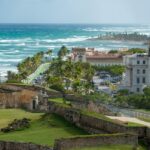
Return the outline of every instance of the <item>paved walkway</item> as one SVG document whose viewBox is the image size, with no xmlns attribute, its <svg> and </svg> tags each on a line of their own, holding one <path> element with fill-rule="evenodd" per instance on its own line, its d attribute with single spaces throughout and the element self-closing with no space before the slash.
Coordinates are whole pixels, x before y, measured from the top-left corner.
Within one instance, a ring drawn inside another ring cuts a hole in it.
<svg viewBox="0 0 150 150">
<path fill-rule="evenodd" d="M 25 83 L 31 84 L 35 78 L 36 79 L 41 73 L 43 73 L 48 70 L 48 69 L 50 65 L 49 61 L 48 63 L 44 63 L 39 66 L 36 71 L 27 77 L 28 78 L 22 81 Z"/>
<path fill-rule="evenodd" d="M 140 120 L 136 118 L 130 117 L 121 117 L 111 116 L 107 116 L 108 118 L 118 120 L 125 122 L 131 122 L 140 124 L 145 126 L 150 127 L 150 123 Z"/>
</svg>

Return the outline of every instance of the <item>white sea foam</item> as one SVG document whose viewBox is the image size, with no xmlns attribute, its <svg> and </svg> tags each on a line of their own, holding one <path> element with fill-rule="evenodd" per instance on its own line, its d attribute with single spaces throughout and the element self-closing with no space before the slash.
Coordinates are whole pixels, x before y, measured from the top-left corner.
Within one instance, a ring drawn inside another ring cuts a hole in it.
<svg viewBox="0 0 150 150">
<path fill-rule="evenodd" d="M 10 54 L 19 53 L 19 50 L 12 50 L 10 51 L 4 51 L 3 55 L 4 54 Z"/>
<path fill-rule="evenodd" d="M 23 39 L 0 39 L 0 43 L 20 43 L 30 41 L 33 39 L 29 38 L 25 38 Z"/>
<path fill-rule="evenodd" d="M 67 43 L 78 42 L 87 40 L 89 37 L 85 36 L 74 36 L 70 38 L 58 39 L 51 39 L 43 40 L 43 42 L 52 43 Z"/>
<path fill-rule="evenodd" d="M 83 31 L 92 32 L 96 32 L 101 31 L 101 29 L 91 28 L 87 28 L 83 29 Z"/>
<path fill-rule="evenodd" d="M 6 67 L 11 66 L 11 64 L 0 64 L 0 67 Z"/>
<path fill-rule="evenodd" d="M 1 38 L 0 43 L 9 43 L 20 42 L 20 40 L 15 39 L 13 40 L 9 40 L 11 39 L 7 40 L 2 40 Z"/>
<path fill-rule="evenodd" d="M 16 46 L 25 46 L 27 44 L 23 43 L 18 43 L 20 44 L 16 44 Z"/>
<path fill-rule="evenodd" d="M 23 59 L 4 59 L 0 58 L 0 62 L 19 62 Z"/>
<path fill-rule="evenodd" d="M 4 77 L 8 75 L 7 74 L 8 71 L 17 72 L 17 68 L 15 67 L 11 67 L 5 68 L 5 69 L 0 67 L 0 76 Z"/>
<path fill-rule="evenodd" d="M 34 49 L 41 48 L 59 48 L 63 45 L 47 45 L 42 44 L 38 45 L 27 45 L 25 49 L 23 50 L 29 50 L 30 51 L 33 47 Z"/>
</svg>

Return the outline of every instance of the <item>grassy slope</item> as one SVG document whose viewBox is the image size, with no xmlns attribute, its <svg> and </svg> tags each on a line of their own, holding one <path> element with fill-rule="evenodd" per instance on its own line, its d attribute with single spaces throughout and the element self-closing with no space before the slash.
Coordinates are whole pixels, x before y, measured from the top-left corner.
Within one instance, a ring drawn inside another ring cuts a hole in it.
<svg viewBox="0 0 150 150">
<path fill-rule="evenodd" d="M 0 128 L 6 127 L 8 124 L 9 123 L 13 121 L 15 119 L 22 119 L 24 117 L 29 118 L 33 120 L 35 120 L 39 119 L 42 114 L 43 113 L 31 113 L 23 110 L 17 109 L 0 109 Z"/>
<path fill-rule="evenodd" d="M 81 134 L 85 134 L 85 132 L 84 132 L 67 122 L 62 118 L 56 115 L 52 115 L 45 117 L 41 119 L 41 114 L 28 113 L 24 111 L 20 110 L 15 110 L 17 109 L 12 110 L 8 109 L 9 110 L 0 110 L 0 124 L 1 122 L 0 128 L 6 126 L 6 124 L 15 118 L 20 118 L 27 117 L 33 119 L 31 125 L 31 127 L 22 131 L 17 131 L 5 134 L 0 132 L 0 140 L 12 141 L 29 142 L 45 145 L 53 146 L 54 142 L 55 139 L 59 138 L 72 136 Z"/>
<path fill-rule="evenodd" d="M 110 147 L 108 144 L 107 146 L 95 147 L 88 148 L 74 149 L 71 150 L 133 150 L 133 147 L 128 145 L 112 145 L 114 146 L 110 145 Z M 138 149 L 139 150 L 145 150 L 143 147 L 139 146 Z"/>
<path fill-rule="evenodd" d="M 86 133 L 67 122 L 62 118 L 56 115 L 52 115 L 44 116 L 44 118 L 42 113 L 33 113 L 27 112 L 23 110 L 17 109 L 0 109 L 0 128 L 4 127 L 14 119 L 20 119 L 24 117 L 30 118 L 32 120 L 31 125 L 31 127 L 27 129 L 21 131 L 17 131 L 5 134 L 1 132 L 0 133 L 0 140 L 12 141 L 29 142 L 45 145 L 53 146 L 54 142 L 55 139 L 73 136 L 82 135 L 86 134 Z M 120 146 L 116 145 L 118 146 L 104 146 L 100 148 L 96 147 L 95 148 L 91 148 L 75 149 L 76 150 L 128 150 L 133 149 L 129 146 Z M 141 146 L 139 150 L 144 150 Z"/>
</svg>

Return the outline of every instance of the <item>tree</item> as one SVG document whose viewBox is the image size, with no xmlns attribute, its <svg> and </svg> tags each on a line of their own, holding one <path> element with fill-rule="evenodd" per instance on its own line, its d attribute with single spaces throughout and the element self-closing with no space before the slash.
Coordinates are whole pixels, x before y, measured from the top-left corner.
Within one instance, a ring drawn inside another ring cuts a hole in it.
<svg viewBox="0 0 150 150">
<path fill-rule="evenodd" d="M 143 89 L 144 95 L 146 96 L 150 96 L 150 87 L 147 87 Z"/>
<path fill-rule="evenodd" d="M 51 65 L 49 69 L 46 74 L 47 74 L 47 81 L 52 88 L 52 84 L 56 86 L 56 80 L 55 82 L 50 81 L 50 78 L 53 77 L 57 77 L 59 82 L 57 85 L 60 84 L 62 84 L 65 91 L 69 90 L 69 93 L 71 89 L 73 91 L 71 92 L 84 93 L 89 93 L 93 87 L 92 82 L 92 78 L 95 72 L 94 68 L 88 63 L 77 62 L 73 62 L 69 60 L 63 61 L 61 59 L 57 59 L 53 61 L 52 61 Z"/>
<path fill-rule="evenodd" d="M 118 53 L 118 50 L 111 50 L 107 53 L 111 54 L 115 54 Z"/>
<path fill-rule="evenodd" d="M 52 51 L 53 52 L 50 48 L 46 53 L 46 54 L 51 55 L 52 55 Z"/>
<path fill-rule="evenodd" d="M 123 89 L 121 90 L 120 90 L 116 93 L 121 96 L 129 95 L 129 90 L 127 89 Z"/>
<path fill-rule="evenodd" d="M 68 51 L 68 50 L 66 46 L 62 46 L 59 51 L 58 54 L 58 58 L 61 59 L 65 56 L 67 55 Z"/>
</svg>

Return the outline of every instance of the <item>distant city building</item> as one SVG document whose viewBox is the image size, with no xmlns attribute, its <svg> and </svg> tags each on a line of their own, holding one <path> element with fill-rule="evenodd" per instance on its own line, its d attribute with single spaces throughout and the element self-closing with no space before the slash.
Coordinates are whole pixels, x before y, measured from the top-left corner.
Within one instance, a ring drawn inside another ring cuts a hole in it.
<svg viewBox="0 0 150 150">
<path fill-rule="evenodd" d="M 145 54 L 136 54 L 124 56 L 123 62 L 126 67 L 126 71 L 124 77 L 123 84 L 123 88 L 129 89 L 132 92 L 142 93 L 144 88 L 148 86 L 150 86 L 150 47 L 149 50 L 148 54 L 144 53 Z"/>
<path fill-rule="evenodd" d="M 93 65 L 102 66 L 119 65 L 123 65 L 123 56 L 120 54 L 109 54 L 111 53 L 97 51 L 93 48 L 73 48 L 72 51 L 72 60 L 76 62 L 79 61 L 84 62 L 88 62 Z"/>
</svg>

